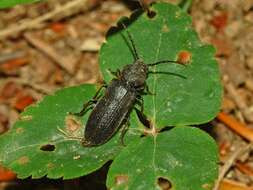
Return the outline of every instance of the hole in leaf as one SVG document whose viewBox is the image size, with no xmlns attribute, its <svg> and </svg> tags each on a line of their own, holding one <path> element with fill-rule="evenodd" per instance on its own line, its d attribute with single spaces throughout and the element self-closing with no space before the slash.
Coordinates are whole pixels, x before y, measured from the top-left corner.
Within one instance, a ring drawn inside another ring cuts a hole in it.
<svg viewBox="0 0 253 190">
<path fill-rule="evenodd" d="M 48 152 L 53 151 L 55 150 L 55 145 L 47 144 L 46 145 L 42 145 L 40 148 L 40 150 L 45 151 L 50 151 Z"/>
<path fill-rule="evenodd" d="M 147 15 L 148 17 L 152 19 L 153 18 L 155 17 L 157 13 L 156 12 L 152 10 L 148 10 Z"/>
<path fill-rule="evenodd" d="M 128 183 L 128 176 L 126 175 L 119 175 L 115 177 L 115 184 L 118 185 L 124 184 Z"/>
<path fill-rule="evenodd" d="M 172 186 L 170 181 L 165 178 L 161 177 L 159 177 L 157 181 L 158 184 L 161 190 L 171 190 Z"/>
<path fill-rule="evenodd" d="M 29 157 L 25 156 L 23 156 L 19 158 L 18 161 L 19 164 L 22 165 L 26 164 L 30 161 Z"/>
</svg>

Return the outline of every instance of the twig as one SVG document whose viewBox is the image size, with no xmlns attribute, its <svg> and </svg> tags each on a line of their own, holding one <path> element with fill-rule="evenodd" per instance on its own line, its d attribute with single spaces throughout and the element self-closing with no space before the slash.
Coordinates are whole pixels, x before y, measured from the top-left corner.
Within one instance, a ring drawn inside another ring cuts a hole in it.
<svg viewBox="0 0 253 190">
<path fill-rule="evenodd" d="M 253 142 L 253 129 L 252 129 L 248 127 L 242 123 L 238 121 L 232 117 L 223 112 L 222 112 L 218 114 L 217 119 L 218 119 L 228 126 L 231 129 L 237 133 L 241 136 L 250 141 Z"/>
<path fill-rule="evenodd" d="M 240 147 L 242 146 L 236 148 L 236 149 L 230 156 L 226 162 L 221 169 L 220 174 L 219 172 L 219 176 L 216 182 L 215 186 L 213 190 L 218 190 L 219 188 L 220 183 L 225 176 L 228 171 L 233 165 L 234 163 L 240 155 L 249 150 L 253 147 L 253 143 L 251 143 L 243 147 Z"/>
<path fill-rule="evenodd" d="M 21 32 L 25 30 L 35 28 L 43 22 L 44 22 L 54 17 L 60 13 L 71 10 L 72 9 L 76 7 L 79 7 L 87 2 L 87 0 L 73 0 L 61 6 L 57 6 L 54 10 L 43 15 L 38 17 L 38 18 L 30 20 L 26 20 L 22 22 L 16 24 L 5 29 L 0 31 L 0 39 L 7 37 L 18 32 Z"/>
<path fill-rule="evenodd" d="M 234 100 L 234 101 L 238 107 L 242 112 L 243 115 L 247 121 L 252 122 L 253 122 L 253 115 L 248 108 L 246 104 L 237 92 L 234 86 L 230 83 L 229 83 L 225 85 L 225 87 L 230 95 L 231 95 Z"/>
<path fill-rule="evenodd" d="M 78 60 L 76 57 L 72 56 L 64 56 L 57 53 L 57 51 L 48 44 L 34 35 L 30 33 L 25 33 L 24 36 L 28 43 L 29 43 L 45 54 L 50 58 L 62 68 L 72 75 L 75 71 L 75 66 Z"/>
<path fill-rule="evenodd" d="M 36 91 L 45 95 L 48 95 L 52 93 L 56 89 L 54 89 L 51 87 L 47 85 L 43 85 L 34 83 L 30 81 L 19 78 L 12 77 L 8 77 L 7 81 L 14 81 L 16 83 L 26 86 L 35 90 Z"/>
<path fill-rule="evenodd" d="M 2 53 L 0 55 L 0 63 L 2 63 L 15 59 L 24 57 L 26 54 L 24 51 L 14 51 L 16 52 Z"/>
<path fill-rule="evenodd" d="M 220 189 L 218 190 L 253 190 L 253 187 L 252 186 L 248 186 L 244 184 L 240 183 L 236 181 L 225 179 L 223 180 L 222 181 L 220 187 Z"/>
<path fill-rule="evenodd" d="M 54 90 L 48 86 L 42 85 L 37 84 L 22 80 L 19 79 L 17 82 L 25 86 L 27 86 L 37 91 L 38 92 L 43 93 L 41 94 L 47 95 L 51 94 Z"/>
<path fill-rule="evenodd" d="M 253 177 L 253 171 L 251 166 L 250 165 L 250 164 L 239 161 L 237 161 L 235 165 L 238 170 L 244 174 L 248 176 Z"/>
</svg>

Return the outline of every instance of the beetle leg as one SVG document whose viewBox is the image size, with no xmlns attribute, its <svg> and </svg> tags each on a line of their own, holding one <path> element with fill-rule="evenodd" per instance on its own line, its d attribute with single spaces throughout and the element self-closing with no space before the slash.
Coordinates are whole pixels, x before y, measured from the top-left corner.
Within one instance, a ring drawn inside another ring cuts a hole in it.
<svg viewBox="0 0 253 190">
<path fill-rule="evenodd" d="M 142 96 L 137 96 L 136 103 L 137 104 L 141 107 L 141 110 L 140 110 L 135 107 L 134 108 L 138 117 L 141 122 L 145 127 L 150 128 L 150 123 L 145 114 L 144 113 L 144 101 Z"/>
<path fill-rule="evenodd" d="M 58 127 L 57 126 L 57 130 L 62 133 L 64 137 L 69 138 L 67 139 L 72 140 L 80 141 L 84 138 L 80 136 L 80 137 L 72 135 L 69 134 L 69 133 Z"/>
<path fill-rule="evenodd" d="M 126 146 L 124 142 L 124 137 L 126 133 L 129 128 L 130 122 L 129 121 L 129 117 L 128 117 L 126 122 L 124 124 L 122 128 L 122 130 L 120 136 L 120 141 L 123 146 Z"/>
<path fill-rule="evenodd" d="M 101 91 L 103 88 L 107 88 L 108 85 L 104 82 L 100 88 L 98 89 L 96 93 L 92 99 L 94 100 L 98 100 L 101 96 L 99 96 Z"/>
<path fill-rule="evenodd" d="M 143 111 L 141 111 L 134 107 L 135 110 L 138 117 L 140 121 L 145 127 L 150 128 L 150 123 Z"/>
<path fill-rule="evenodd" d="M 100 93 L 102 89 L 107 87 L 106 83 L 105 85 L 104 83 L 98 90 L 91 100 L 87 101 L 89 102 L 84 103 L 83 107 L 81 111 L 77 113 L 71 113 L 69 114 L 75 115 L 80 117 L 84 115 L 89 109 L 92 109 L 97 102 L 101 97 L 102 95 Z"/>
<path fill-rule="evenodd" d="M 74 113 L 69 113 L 72 115 L 78 116 L 79 117 L 83 117 L 81 116 L 85 115 L 86 112 L 94 107 L 94 104 L 98 103 L 97 102 L 97 100 L 91 100 L 87 102 L 83 105 L 83 106 L 82 110 L 80 112 Z"/>
<path fill-rule="evenodd" d="M 120 70 L 118 69 L 115 71 L 110 70 L 112 69 L 108 69 L 108 70 L 111 74 L 117 78 L 119 78 L 121 74 Z"/>
<path fill-rule="evenodd" d="M 143 114 L 144 108 L 144 101 L 142 96 L 137 96 L 136 103 L 137 104 L 141 107 L 141 111 Z"/>
<path fill-rule="evenodd" d="M 145 92 L 144 90 L 143 95 L 155 95 L 155 93 L 151 92 L 147 84 L 145 86 Z"/>
</svg>

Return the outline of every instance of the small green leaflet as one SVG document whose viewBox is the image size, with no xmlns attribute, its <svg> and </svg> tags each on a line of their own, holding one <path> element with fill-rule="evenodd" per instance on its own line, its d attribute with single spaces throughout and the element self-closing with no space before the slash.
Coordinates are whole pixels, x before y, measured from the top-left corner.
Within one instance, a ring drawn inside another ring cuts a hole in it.
<svg viewBox="0 0 253 190">
<path fill-rule="evenodd" d="M 151 71 L 160 72 L 164 72 L 159 74 L 150 74 L 147 81 L 150 91 L 155 93 L 155 95 L 148 95 L 144 96 L 144 112 L 159 129 L 167 125 L 176 126 L 192 125 L 206 123 L 215 117 L 220 109 L 222 89 L 220 81 L 220 76 L 217 63 L 214 57 L 215 50 L 212 46 L 203 45 L 198 38 L 196 33 L 191 26 L 191 19 L 189 15 L 176 6 L 164 3 L 156 3 L 150 9 L 156 12 L 155 18 L 150 18 L 145 14 L 134 13 L 129 21 L 125 18 L 125 26 L 129 22 L 127 29 L 131 34 L 138 53 L 145 63 L 151 63 L 162 60 L 176 60 L 181 51 L 187 51 L 191 53 L 191 61 L 185 66 L 173 64 L 165 64 L 150 68 Z M 123 29 L 112 28 L 107 35 L 111 34 L 103 45 L 100 51 L 100 67 L 104 77 L 107 82 L 111 80 L 112 76 L 108 70 L 110 68 L 113 72 L 118 69 L 122 69 L 124 65 L 134 63 L 133 55 L 127 41 L 130 42 L 126 33 Z"/>
<path fill-rule="evenodd" d="M 109 170 L 107 181 L 107 186 L 112 190 L 127 190 L 144 190 L 149 189 L 156 190 L 160 190 L 158 183 L 158 178 L 162 177 L 170 182 L 172 189 L 179 190 L 211 190 L 214 182 L 218 174 L 217 164 L 218 162 L 216 144 L 212 138 L 200 129 L 187 127 L 177 127 L 172 130 L 161 133 L 154 137 L 147 137 L 134 141 L 116 157 Z"/>
<path fill-rule="evenodd" d="M 77 87 L 72 87 L 60 90 L 51 96 L 46 96 L 43 101 L 25 110 L 21 115 L 21 120 L 17 122 L 9 132 L 1 136 L 0 141 L 0 163 L 10 168 L 17 173 L 19 178 L 25 178 L 31 176 L 34 178 L 40 178 L 46 175 L 50 178 L 61 178 L 68 179 L 78 177 L 92 172 L 100 168 L 108 161 L 114 158 L 123 147 L 120 143 L 118 135 L 102 146 L 95 148 L 84 148 L 78 140 L 72 140 L 63 134 L 60 130 L 67 132 L 71 135 L 82 137 L 85 123 L 89 114 L 88 113 L 81 119 L 69 116 L 69 112 L 75 113 L 80 111 L 84 102 L 90 100 L 96 92 L 95 85 L 82 85 Z M 136 131 L 129 132 L 125 140 L 126 144 L 138 136 Z M 49 146 L 54 147 L 54 151 L 44 151 L 40 149 Z"/>
</svg>

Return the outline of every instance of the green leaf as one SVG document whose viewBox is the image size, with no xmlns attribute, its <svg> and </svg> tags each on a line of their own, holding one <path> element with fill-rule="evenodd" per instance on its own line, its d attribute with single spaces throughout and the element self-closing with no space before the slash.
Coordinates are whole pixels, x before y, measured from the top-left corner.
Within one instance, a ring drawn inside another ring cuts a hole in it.
<svg viewBox="0 0 253 190">
<path fill-rule="evenodd" d="M 6 8 L 14 6 L 20 4 L 28 3 L 37 2 L 41 0 L 0 0 L 0 8 Z"/>
<path fill-rule="evenodd" d="M 58 91 L 54 95 L 45 97 L 43 101 L 36 105 L 30 107 L 21 114 L 21 120 L 17 122 L 9 132 L 0 137 L 0 161 L 4 165 L 10 168 L 17 173 L 19 178 L 24 178 L 32 175 L 33 178 L 39 178 L 46 175 L 50 178 L 57 178 L 64 177 L 65 179 L 78 177 L 92 172 L 99 168 L 109 160 L 113 159 L 123 147 L 120 143 L 118 135 L 116 136 L 107 143 L 102 146 L 91 148 L 83 147 L 79 141 L 70 139 L 63 134 L 59 129 L 69 133 L 69 135 L 82 136 L 85 125 L 89 112 L 81 119 L 69 115 L 69 112 L 78 112 L 81 110 L 83 103 L 89 100 L 94 96 L 96 89 L 94 85 L 80 85 L 82 86 L 68 88 Z M 124 140 L 128 143 L 135 135 L 133 130 Z"/>
<path fill-rule="evenodd" d="M 180 125 L 204 123 L 213 118 L 218 110 L 220 105 L 221 88 L 217 63 L 214 58 L 214 49 L 210 46 L 203 46 L 199 41 L 196 34 L 190 27 L 191 23 L 190 17 L 178 8 L 172 5 L 161 3 L 153 6 L 152 9 L 156 12 L 156 16 L 152 19 L 144 14 L 137 18 L 138 14 L 134 15 L 131 20 L 131 24 L 128 29 L 132 35 L 140 56 L 148 63 L 166 59 L 176 60 L 179 52 L 183 50 L 190 52 L 192 56 L 190 63 L 185 67 L 173 64 L 165 64 L 152 68 L 158 71 L 162 71 L 174 73 L 174 75 L 162 74 L 150 75 L 147 81 L 151 91 L 155 93 L 153 96 L 149 95 L 144 97 L 145 113 L 152 122 L 154 127 L 159 128 L 170 125 Z M 10 168 L 16 172 L 21 179 L 32 175 L 33 178 L 38 178 L 46 175 L 50 178 L 57 178 L 62 177 L 66 179 L 78 177 L 90 173 L 99 168 L 109 160 L 113 159 L 122 151 L 123 147 L 119 142 L 119 133 L 104 145 L 92 148 L 82 147 L 80 142 L 66 137 L 59 129 L 63 130 L 72 136 L 83 136 L 84 126 L 89 115 L 89 111 L 83 118 L 72 117 L 68 112 L 79 112 L 83 104 L 94 97 L 96 90 L 95 85 L 80 85 L 82 86 L 67 88 L 59 91 L 53 95 L 45 97 L 43 101 L 36 105 L 28 108 L 21 116 L 21 120 L 14 125 L 11 130 L 0 138 L 0 162 L 5 166 Z M 156 138 L 150 137 L 140 138 L 140 123 L 135 113 L 131 112 L 131 127 L 124 139 L 127 145 L 132 142 L 128 150 L 134 149 L 137 152 L 156 150 L 147 142 L 156 142 L 161 147 L 177 147 L 177 158 L 183 163 L 203 159 L 207 162 L 199 162 L 203 168 L 211 167 L 210 176 L 203 171 L 202 182 L 208 184 L 211 175 L 216 172 L 217 166 L 208 161 L 215 157 L 214 150 L 207 154 L 201 147 L 209 144 L 210 140 L 203 135 L 188 132 L 185 128 L 174 129 L 168 132 L 160 134 Z M 105 79 L 108 83 L 112 78 L 108 71 L 109 68 L 113 70 L 120 69 L 125 65 L 133 62 L 133 58 L 130 50 L 121 34 L 114 31 L 102 48 L 100 54 L 100 64 Z M 171 180 L 175 186 L 179 177 L 170 172 Z M 185 133 L 177 136 L 175 130 L 185 129 Z M 135 149 L 142 144 L 147 144 L 147 148 Z M 131 159 L 136 157 L 132 154 L 131 157 L 125 157 L 132 165 Z M 188 165 L 193 172 L 196 166 Z M 184 140 L 181 136 L 187 136 L 189 141 Z M 174 149 L 170 148 L 170 152 L 174 153 Z M 182 75 L 187 78 L 183 78 L 176 75 Z M 195 180 L 192 176 L 188 179 Z M 122 31 L 126 38 L 126 32 Z M 122 168 L 123 172 L 128 168 Z"/>
<path fill-rule="evenodd" d="M 214 47 L 203 45 L 199 40 L 196 33 L 191 26 L 191 18 L 183 11 L 176 6 L 164 3 L 157 3 L 150 8 L 156 13 L 156 17 L 150 18 L 145 14 L 140 15 L 137 11 L 128 22 L 125 17 L 124 22 L 127 28 L 132 37 L 138 53 L 145 63 L 151 63 L 162 60 L 177 60 L 178 54 L 182 51 L 186 51 L 190 52 L 192 58 L 189 64 L 185 67 L 177 64 L 163 64 L 149 69 L 155 71 L 159 71 L 172 73 L 175 75 L 169 74 L 149 74 L 147 83 L 151 92 L 155 93 L 155 95 L 146 95 L 144 98 L 144 112 L 156 127 L 161 128 L 168 125 L 176 125 L 180 126 L 206 123 L 215 117 L 220 108 L 222 91 L 217 63 L 214 57 Z M 130 42 L 125 30 L 117 28 L 113 28 L 109 33 L 106 43 L 104 43 L 100 51 L 100 66 L 105 79 L 108 83 L 113 77 L 108 70 L 108 68 L 114 71 L 118 69 L 122 69 L 124 65 L 133 63 L 134 59 L 129 46 L 126 41 Z M 187 78 L 183 78 L 177 75 L 182 75 Z M 131 123 L 138 122 L 134 119 Z"/>
<path fill-rule="evenodd" d="M 217 148 L 213 139 L 204 132 L 197 128 L 181 127 L 177 127 L 169 131 L 164 132 L 155 136 L 149 136 L 133 142 L 117 156 L 110 167 L 107 179 L 107 187 L 113 190 L 125 189 L 132 190 L 147 190 L 145 189 L 159 190 L 158 180 L 160 177 L 169 181 L 173 189 L 180 190 L 203 190 L 212 189 L 213 184 L 218 174 L 217 165 Z"/>
</svg>

